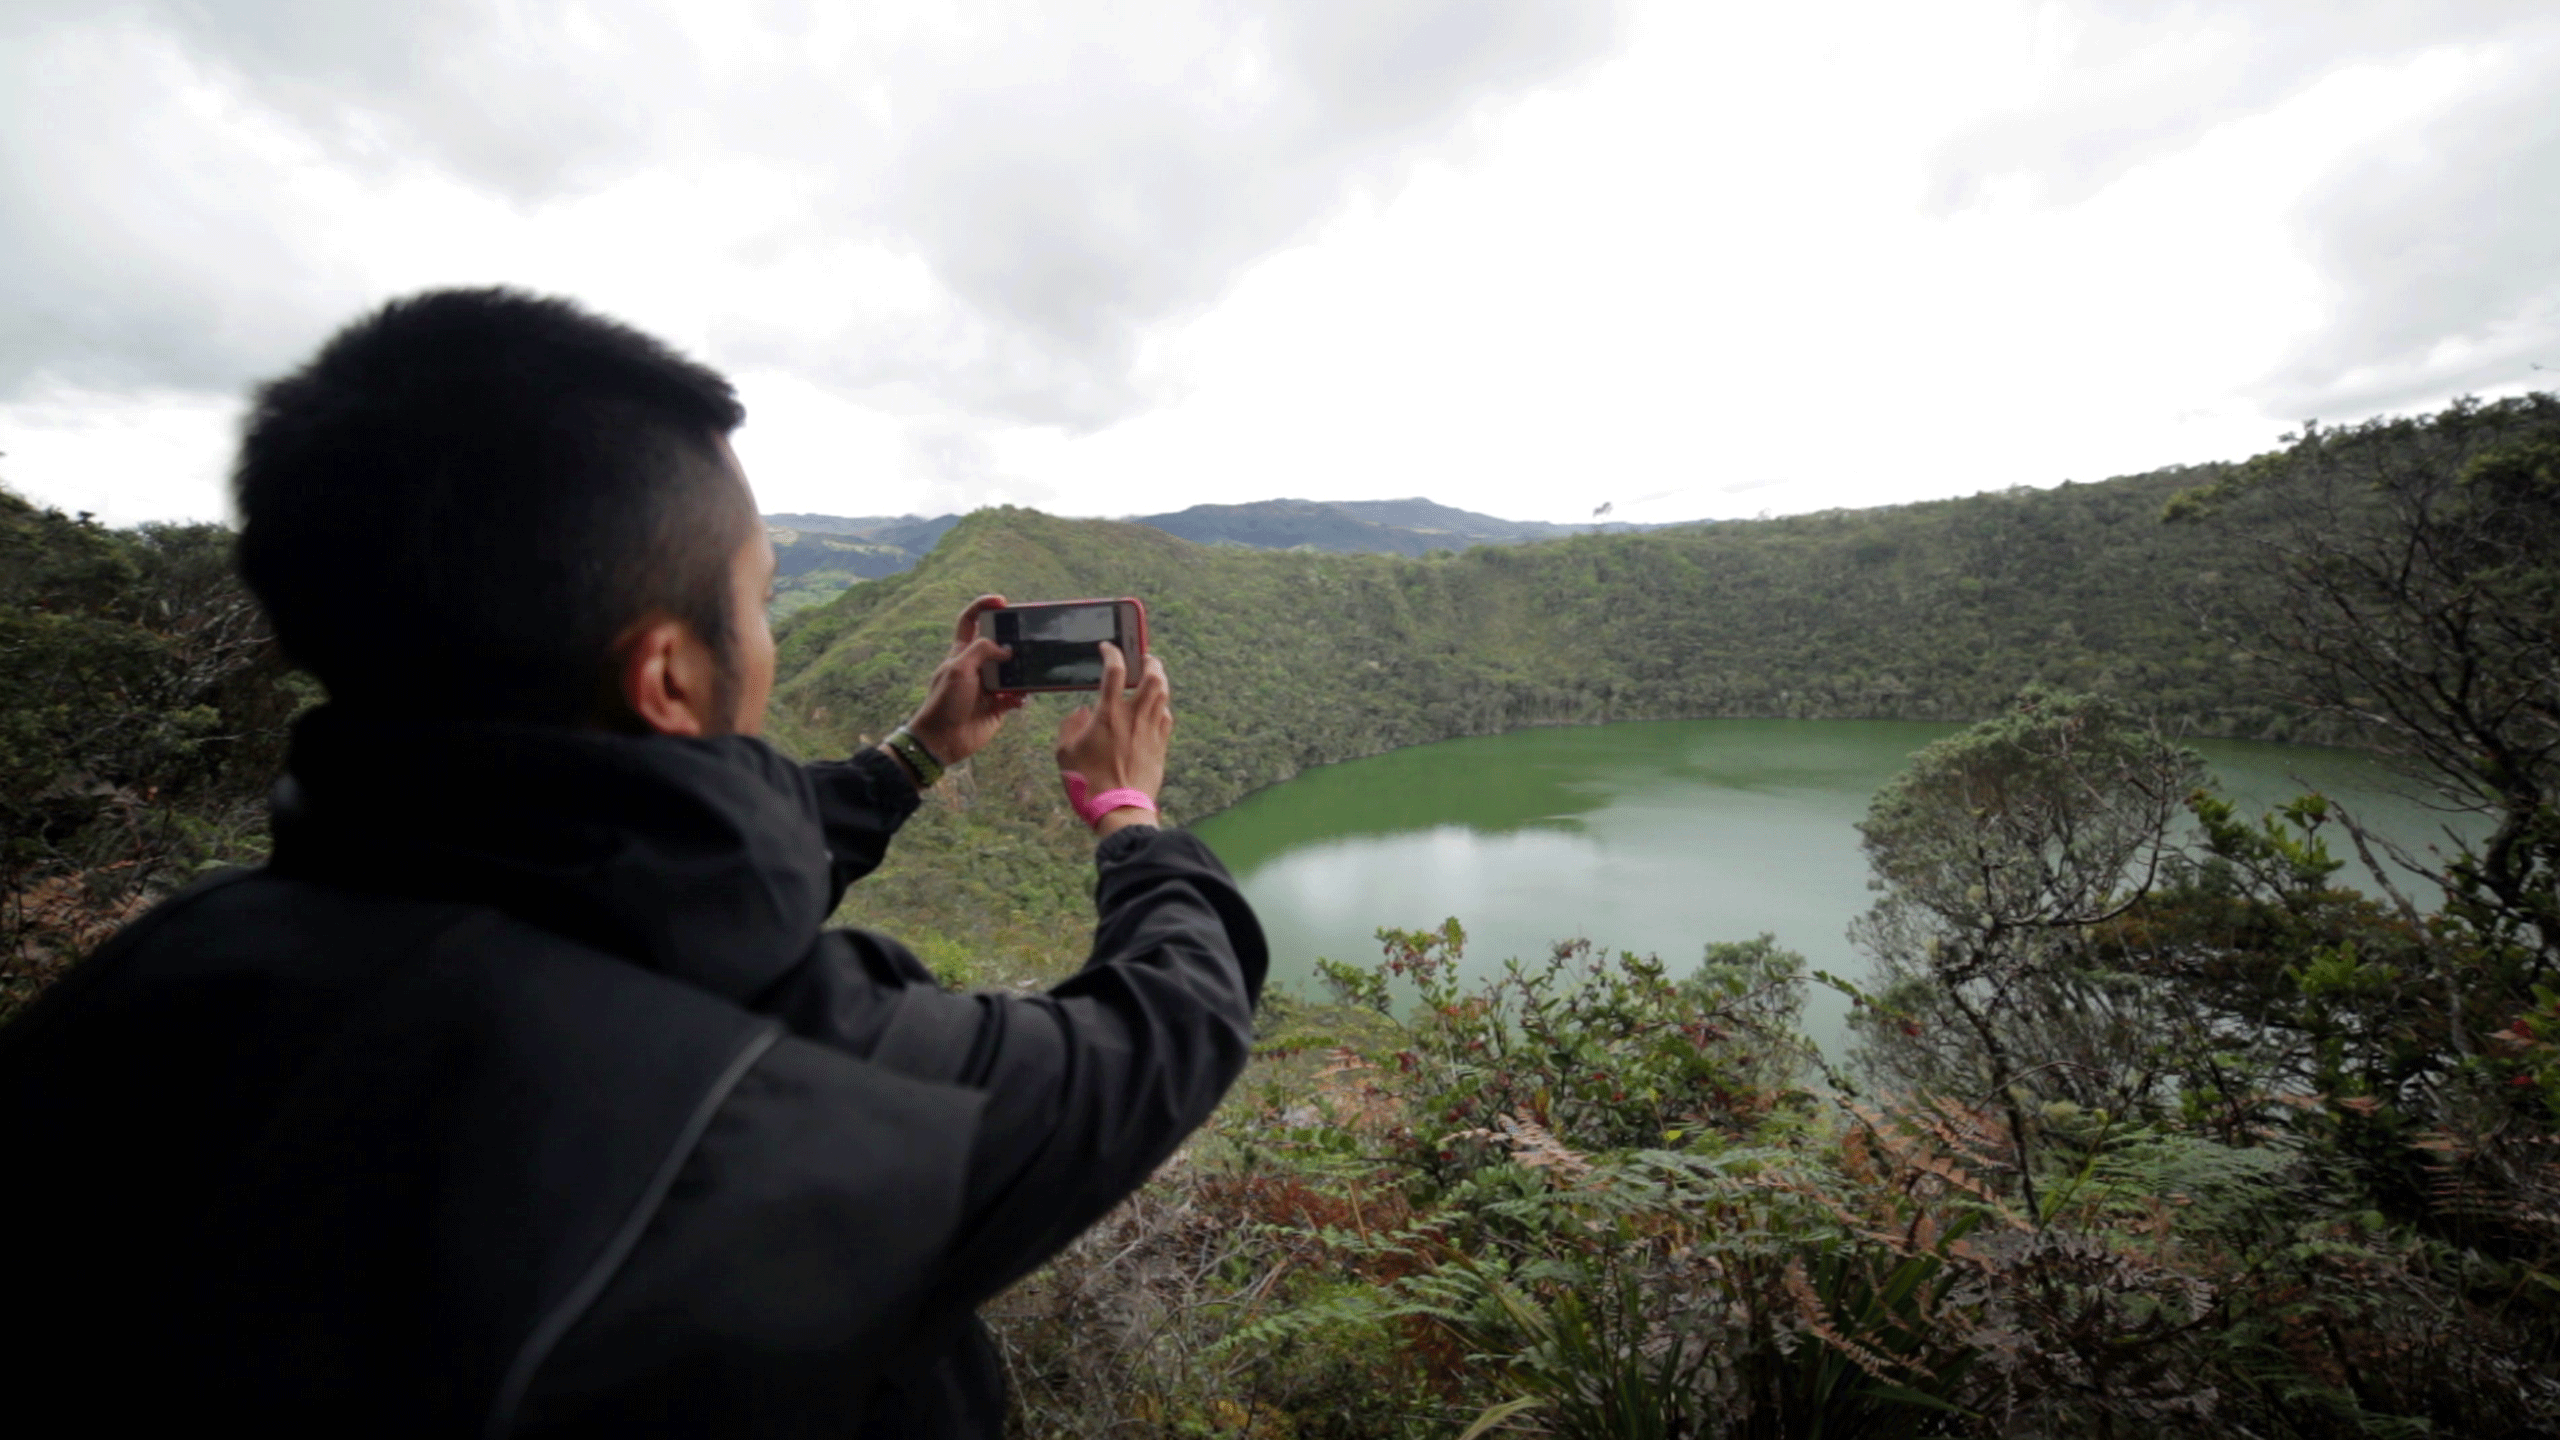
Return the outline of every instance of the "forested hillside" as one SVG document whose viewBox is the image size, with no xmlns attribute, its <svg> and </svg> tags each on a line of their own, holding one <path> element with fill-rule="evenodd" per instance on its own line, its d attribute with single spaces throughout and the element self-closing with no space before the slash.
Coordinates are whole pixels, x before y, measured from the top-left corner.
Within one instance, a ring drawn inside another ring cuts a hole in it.
<svg viewBox="0 0 2560 1440">
<path fill-rule="evenodd" d="M 959 605 L 985 589 L 1025 598 L 1127 593 L 1145 597 L 1176 684 L 1181 723 L 1166 804 L 1175 817 L 1203 815 L 1308 766 L 1440 738 L 1542 724 L 1688 716 L 1978 718 L 2030 681 L 2130 695 L 2188 733 L 2297 737 L 2303 722 L 2259 697 L 2192 613 L 2248 573 L 2241 529 L 2161 523 L 2171 495 L 2225 478 L 2226 467 L 2201 467 L 2044 491 L 2018 491 L 1883 510 L 1508 544 L 1414 557 L 1193 545 L 1150 526 L 988 510 L 955 522 L 914 570 L 875 578 L 785 623 L 773 725 L 781 740 L 807 754 L 837 753 L 906 713 Z M 1058 802 L 1046 753 L 1054 700 L 1036 708 L 932 806 L 863 905 L 869 917 L 945 941 L 950 962 L 1046 964 L 1061 959 L 1056 918 L 1082 909 L 1081 835 Z M 17 507 L 28 577 L 97 565 L 89 591 L 25 590 L 14 621 L 32 637 L 70 636 L 75 610 L 169 653 L 172 679 L 249 662 L 255 647 L 201 660 L 185 650 L 194 605 L 245 618 L 245 600 L 219 571 L 221 535 L 209 529 L 116 534 Z M 144 795 L 165 784 L 157 762 L 76 759 L 94 739 L 128 733 L 127 721 L 78 717 L 138 702 L 143 690 L 54 681 L 29 671 L 19 693 L 53 727 L 19 747 L 31 766 L 62 765 L 22 795 Z M 858 534 L 798 533 L 803 547 L 923 544 L 934 538 L 881 522 Z M 183 552 L 193 592 L 165 603 L 149 586 Z M 272 719 L 242 732 L 171 699 L 160 711 L 231 734 L 271 735 Z M 222 771 L 225 797 L 255 796 L 266 777 Z M 71 821 L 49 818 L 14 841 L 22 851 Z M 109 651 L 73 648 L 60 664 L 104 665 Z M 1380 519 L 1446 521 L 1402 501 Z M 12 666 L 52 666 L 32 639 Z"/>
<path fill-rule="evenodd" d="M 1689 716 L 1968 718 L 1987 713 L 2029 680 L 2142 695 L 2177 729 L 2286 738 L 2292 722 L 2246 691 L 2190 610 L 2198 592 L 2226 586 L 2237 543 L 2227 530 L 2163 525 L 2166 500 L 2223 473 L 2205 466 L 2052 490 L 1635 535 L 1597 536 L 1421 557 L 1260 552 L 1189 545 L 1144 527 L 999 509 L 969 516 L 915 572 L 876 583 L 787 625 L 775 715 L 808 744 L 835 745 L 884 722 L 911 697 L 949 615 L 971 595 L 1137 594 L 1149 603 L 1157 646 L 1175 673 L 1183 723 L 1171 798 L 1178 812 L 1198 815 L 1311 765 L 1425 740 L 1539 724 Z"/>
<path fill-rule="evenodd" d="M 2239 583 L 2242 538 L 2230 528 L 2163 524 L 2170 496 L 2223 478 L 2225 467 L 2198 467 L 2041 491 L 2025 490 L 1887 509 L 1404 556 L 1261 551 L 1193 545 L 1146 526 L 994 509 L 965 518 L 915 571 L 866 584 L 785 624 L 775 732 L 806 754 L 836 753 L 882 731 L 910 708 L 960 606 L 982 591 L 1023 599 L 1125 593 L 1145 598 L 1174 682 L 1180 721 L 1165 803 L 1175 817 L 1204 815 L 1307 767 L 1414 743 L 1540 724 L 1705 716 L 1980 718 L 2031 682 L 2135 696 L 2185 733 L 2299 738 L 2304 722 L 2258 697 L 2198 622 L 2195 603 Z M 1057 933 L 1046 920 L 1078 905 L 1082 837 L 1056 799 L 1046 752 L 1056 701 L 1031 709 L 975 767 L 994 802 L 936 803 L 862 902 L 867 917 L 951 937 L 956 952 L 984 953 L 994 926 L 1037 936 Z"/>
</svg>

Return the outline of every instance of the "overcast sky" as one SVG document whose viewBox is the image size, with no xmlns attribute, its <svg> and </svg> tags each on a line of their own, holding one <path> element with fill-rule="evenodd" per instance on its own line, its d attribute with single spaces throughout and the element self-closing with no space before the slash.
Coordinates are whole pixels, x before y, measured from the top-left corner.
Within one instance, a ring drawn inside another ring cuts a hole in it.
<svg viewBox="0 0 2560 1440">
<path fill-rule="evenodd" d="M 2560 4 L 2529 2 L 1838 0 L 1826 6 L 1581 0 L 1113 0 L 961 4 L 483 0 L 5 0 L 0 41 L 0 481 L 39 500 L 117 520 L 218 516 L 240 397 L 371 303 L 426 286 L 501 282 L 570 295 L 657 332 L 733 375 L 750 411 L 736 442 L 768 512 L 929 513 L 1006 502 L 1105 516 L 1276 497 L 1432 499 L 1514 518 L 1674 520 L 1893 502 L 2248 455 L 2294 426 L 2560 385 Z"/>
</svg>

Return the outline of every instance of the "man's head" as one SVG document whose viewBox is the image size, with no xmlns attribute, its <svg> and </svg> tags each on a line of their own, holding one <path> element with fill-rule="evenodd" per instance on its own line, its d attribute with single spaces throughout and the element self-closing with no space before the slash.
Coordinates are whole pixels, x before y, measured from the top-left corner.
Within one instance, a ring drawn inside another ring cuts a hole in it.
<svg viewBox="0 0 2560 1440">
<path fill-rule="evenodd" d="M 727 437 L 744 415 L 728 381 L 645 335 L 561 301 L 504 290 L 434 291 L 390 304 L 343 329 L 304 367 L 257 392 L 233 480 L 241 517 L 240 566 L 288 652 L 344 704 L 391 713 L 708 733 L 754 727 L 771 681 L 772 649 L 761 606 L 773 559 Z"/>
</svg>

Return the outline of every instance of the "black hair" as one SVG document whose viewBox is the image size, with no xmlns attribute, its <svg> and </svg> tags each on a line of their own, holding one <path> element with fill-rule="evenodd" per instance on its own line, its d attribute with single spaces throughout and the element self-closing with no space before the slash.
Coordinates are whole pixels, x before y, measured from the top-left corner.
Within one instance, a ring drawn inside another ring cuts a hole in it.
<svg viewBox="0 0 2560 1440">
<path fill-rule="evenodd" d="M 745 416 L 728 380 L 646 335 L 565 301 L 506 289 L 438 290 L 395 301 L 341 329 L 306 366 L 257 390 L 232 481 L 242 522 L 238 563 L 291 659 L 316 675 L 336 702 L 455 716 L 572 724 L 629 721 L 613 686 L 614 645 L 632 623 L 657 610 L 686 622 L 713 651 L 725 690 L 734 668 L 730 564 L 756 517 L 720 442 Z"/>
</svg>

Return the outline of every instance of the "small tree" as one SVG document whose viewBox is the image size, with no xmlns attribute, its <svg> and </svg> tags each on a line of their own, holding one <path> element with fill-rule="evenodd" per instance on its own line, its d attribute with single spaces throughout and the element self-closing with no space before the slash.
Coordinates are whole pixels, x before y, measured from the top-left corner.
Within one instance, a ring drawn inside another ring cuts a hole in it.
<svg viewBox="0 0 2560 1440">
<path fill-rule="evenodd" d="M 2560 395 L 2531 395 L 2489 404 L 2466 400 L 2432 416 L 2305 431 L 2225 480 L 2172 501 L 2169 519 L 2224 525 L 2255 547 L 2263 580 L 2207 607 L 2208 619 L 2292 701 L 2392 760 L 2438 807 L 2468 821 L 2448 827 L 2442 858 L 2421 859 L 2370 834 L 2333 803 L 2305 815 L 2337 820 L 2370 863 L 2380 851 L 2442 888 L 2442 908 L 2428 915 L 2397 885 L 2388 910 L 2334 890 L 2327 869 L 2272 825 L 2256 832 L 2206 812 L 2210 857 L 2133 935 L 2154 973 L 2183 975 L 2242 1026 L 2291 1038 L 2288 1072 L 2341 1105 L 2337 1141 L 2389 1213 L 2408 1216 L 2474 1252 L 2528 1257 L 2546 1268 L 2560 1248 L 2546 1196 L 2560 1186 L 2537 1048 L 2560 981 Z"/>
<path fill-rule="evenodd" d="M 125 532 L 35 506 L 0 489 L 0 1020 L 105 935 L 208 861 L 242 858 L 256 847 L 261 798 L 279 766 L 288 720 L 310 692 L 290 680 L 257 607 L 231 571 L 232 535 L 218 525 L 156 526 Z"/>
<path fill-rule="evenodd" d="M 2006 1113 L 2025 1194 L 2035 1204 L 2029 1113 L 2033 1085 L 2050 1092 L 2054 1077 L 2105 1070 L 2145 1044 L 2141 986 L 2077 963 L 2079 933 L 2120 916 L 2150 890 L 2164 862 L 2171 825 L 2204 777 L 2201 759 L 2134 722 L 2107 699 L 2035 690 L 2023 694 L 2009 712 L 1921 750 L 1908 770 L 1878 792 L 1860 829 L 1882 898 L 1851 934 L 1877 961 L 1886 982 L 1884 1009 L 1867 1011 L 1865 1058 L 1871 1071 L 1978 1105 L 1997 1102 Z"/>
<path fill-rule="evenodd" d="M 2451 810 L 2483 816 L 2488 834 L 2440 870 L 2400 858 L 2444 886 L 2449 912 L 2493 946 L 2513 951 L 2505 983 L 2519 992 L 2560 972 L 2560 609 L 2560 397 L 2542 393 L 2486 405 L 2466 400 L 2433 417 L 2377 420 L 2341 430 L 2308 425 L 2285 449 L 2256 458 L 2229 480 L 2178 496 L 2167 510 L 2171 521 L 2222 521 L 2254 544 L 2269 587 L 2251 587 L 2208 606 L 2208 618 L 2240 651 L 2261 663 L 2287 699 L 2335 724 L 2346 738 L 2389 754 Z M 2470 1016 L 2454 1043 L 2469 1048 L 2490 1016 Z"/>
</svg>

